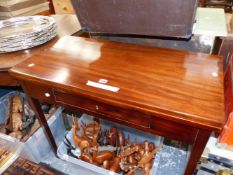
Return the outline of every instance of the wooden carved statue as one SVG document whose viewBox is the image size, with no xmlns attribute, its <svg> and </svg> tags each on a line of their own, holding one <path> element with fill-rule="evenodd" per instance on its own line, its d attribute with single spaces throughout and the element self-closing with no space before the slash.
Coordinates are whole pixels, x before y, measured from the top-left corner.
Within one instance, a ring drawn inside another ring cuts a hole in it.
<svg viewBox="0 0 233 175">
<path fill-rule="evenodd" d="M 121 158 L 119 157 L 115 157 L 110 167 L 110 171 L 112 171 L 118 173 L 120 170 L 120 164 Z"/>
<path fill-rule="evenodd" d="M 82 152 L 80 157 L 79 158 L 84 161 L 89 163 L 93 163 L 93 159 L 91 154 L 90 154 L 88 149 L 86 148 L 84 148 Z"/>
<path fill-rule="evenodd" d="M 159 151 L 162 146 L 163 145 L 160 145 L 155 149 L 151 152 L 149 152 L 148 144 L 146 144 L 145 147 L 145 151 L 144 155 L 140 161 L 139 161 L 137 166 L 128 172 L 127 175 L 132 175 L 138 168 L 142 168 L 144 169 L 144 173 L 147 175 L 149 173 L 148 171 L 148 167 L 147 167 L 152 159 L 153 159 L 154 155 Z"/>
<path fill-rule="evenodd" d="M 100 123 L 96 121 L 94 121 L 88 124 L 86 124 L 82 123 L 82 131 L 81 136 L 82 138 L 87 140 L 92 143 L 92 146 L 99 146 L 98 142 L 97 142 L 101 127 L 100 128 Z"/>
<path fill-rule="evenodd" d="M 22 119 L 23 115 L 23 103 L 19 94 L 18 92 L 14 97 L 10 96 L 9 98 L 8 96 L 8 115 L 6 125 L 7 131 L 8 129 L 11 133 L 9 135 L 16 138 L 21 139 L 22 137 L 22 132 L 21 132 L 23 128 L 23 123 Z"/>
<path fill-rule="evenodd" d="M 77 117 L 76 119 L 72 114 L 73 127 L 73 139 L 76 147 L 79 147 L 81 150 L 81 155 L 79 158 L 84 161 L 91 163 L 117 173 L 121 171 L 121 170 L 128 174 L 126 175 L 131 175 L 139 168 L 142 170 L 144 175 L 149 175 L 152 167 L 153 161 L 154 156 L 158 150 L 163 146 L 161 145 L 156 148 L 153 142 L 149 143 L 146 139 L 141 145 L 138 142 L 136 137 L 134 143 L 131 144 L 129 135 L 125 138 L 124 132 L 116 129 L 114 126 L 107 130 L 102 131 L 99 121 L 94 121 L 88 124 L 82 123 L 82 127 L 81 136 L 76 133 L 80 130 Z M 108 146 L 105 146 L 104 142 L 105 138 L 108 139 Z M 118 151 L 116 157 L 114 151 Z M 98 138 L 102 135 L 102 139 Z"/>
<path fill-rule="evenodd" d="M 97 165 L 102 165 L 104 161 L 111 161 L 114 157 L 114 153 L 110 151 L 105 150 L 103 151 L 97 151 L 97 150 L 96 146 L 95 149 L 93 151 L 93 162 Z"/>
<path fill-rule="evenodd" d="M 121 159 L 118 155 L 117 157 L 115 157 L 112 161 L 106 160 L 103 162 L 103 168 L 104 168 L 113 172 L 117 173 L 121 170 L 120 165 Z"/>
<path fill-rule="evenodd" d="M 118 145 L 120 148 L 124 146 L 125 144 L 125 136 L 123 131 L 117 131 L 117 138 L 118 136 L 117 141 Z"/>
<path fill-rule="evenodd" d="M 111 127 L 109 130 L 108 135 L 109 145 L 114 146 L 116 146 L 117 133 L 117 129 L 115 127 Z"/>
<path fill-rule="evenodd" d="M 72 120 L 73 126 L 72 124 L 73 134 L 73 139 L 75 146 L 80 148 L 82 152 L 84 148 L 89 148 L 91 147 L 91 143 L 88 140 L 84 139 L 81 137 L 77 135 L 77 131 L 81 130 L 80 129 L 78 125 L 78 119 L 72 115 Z"/>
</svg>

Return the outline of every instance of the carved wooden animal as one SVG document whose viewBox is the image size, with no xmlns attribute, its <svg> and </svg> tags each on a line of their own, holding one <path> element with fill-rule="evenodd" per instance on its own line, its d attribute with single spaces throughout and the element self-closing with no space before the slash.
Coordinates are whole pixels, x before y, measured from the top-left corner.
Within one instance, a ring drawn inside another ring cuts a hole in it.
<svg viewBox="0 0 233 175">
<path fill-rule="evenodd" d="M 143 156 L 144 157 L 148 156 L 149 154 L 149 142 L 147 141 L 142 142 L 144 143 L 144 148 L 145 152 Z"/>
<path fill-rule="evenodd" d="M 125 146 L 130 146 L 131 144 L 130 139 L 130 135 L 128 133 L 128 136 L 125 140 Z"/>
<path fill-rule="evenodd" d="M 99 147 L 98 138 L 98 134 L 96 134 L 93 136 L 92 145 L 93 147 L 97 147 L 98 148 Z"/>
<path fill-rule="evenodd" d="M 21 98 L 19 94 L 19 92 L 17 92 L 15 96 L 14 95 L 13 100 L 12 104 L 13 102 L 12 112 L 18 112 L 22 113 L 23 111 L 23 104 Z"/>
<path fill-rule="evenodd" d="M 111 166 L 110 167 L 110 171 L 112 171 L 118 173 L 120 170 L 120 164 L 121 158 L 119 157 L 115 157 L 113 161 L 112 162 Z"/>
<path fill-rule="evenodd" d="M 6 127 L 9 131 L 14 132 L 19 131 L 23 129 L 23 123 L 22 118 L 23 118 L 22 114 L 23 110 L 23 105 L 20 95 L 19 97 L 19 93 L 18 93 L 13 97 L 8 97 L 8 109 L 7 114 L 8 118 L 6 123 Z"/>
<path fill-rule="evenodd" d="M 82 128 L 85 128 L 85 134 L 91 134 L 95 133 L 97 133 L 95 132 L 100 130 L 100 123 L 96 122 L 98 121 L 93 121 L 93 122 L 86 124 L 82 122 Z"/>
<path fill-rule="evenodd" d="M 155 148 L 155 147 L 154 143 L 150 142 L 148 146 L 149 148 L 149 150 L 150 152 L 154 150 Z"/>
<path fill-rule="evenodd" d="M 136 136 L 135 139 L 132 145 L 133 146 L 138 146 L 139 144 L 138 145 L 138 140 Z"/>
<path fill-rule="evenodd" d="M 108 171 L 110 168 L 111 164 L 109 160 L 105 160 L 103 163 L 103 168 L 107 169 Z"/>
<path fill-rule="evenodd" d="M 138 151 L 139 150 L 139 146 L 134 146 L 136 147 L 129 147 L 125 149 L 122 149 L 120 153 L 120 154 L 122 157 L 126 157 Z"/>
<path fill-rule="evenodd" d="M 144 175 L 150 175 L 150 173 L 152 166 L 152 161 L 147 162 L 149 163 L 144 164 L 143 169 Z"/>
<path fill-rule="evenodd" d="M 12 122 L 12 131 L 14 131 L 15 132 L 23 129 L 22 124 L 23 126 L 22 118 L 22 114 L 18 112 L 13 112 L 12 115 L 12 120 L 11 118 Z"/>
<path fill-rule="evenodd" d="M 98 151 L 97 153 L 97 149 L 94 149 L 93 152 L 93 162 L 97 164 L 98 165 L 102 165 L 104 161 L 107 161 L 105 160 L 111 161 L 114 157 L 114 153 L 110 151 Z"/>
<path fill-rule="evenodd" d="M 75 118 L 72 114 L 72 118 L 73 124 L 72 126 L 73 130 L 73 139 L 75 146 L 80 148 L 82 152 L 84 148 L 89 148 L 91 147 L 91 143 L 87 140 L 84 139 L 77 135 L 77 131 L 81 130 L 80 129 L 78 125 L 78 123 L 77 118 Z"/>
<path fill-rule="evenodd" d="M 101 127 L 100 128 L 100 123 L 96 122 L 98 121 L 94 121 L 88 124 L 82 123 L 82 132 L 81 136 L 84 138 L 88 139 L 88 140 L 92 141 L 94 136 L 96 136 L 96 138 L 99 134 Z"/>
<path fill-rule="evenodd" d="M 111 127 L 109 130 L 108 137 L 109 141 L 109 145 L 114 146 L 116 146 L 117 133 L 117 129 L 115 127 Z"/>
<path fill-rule="evenodd" d="M 108 144 L 108 132 L 110 131 L 106 130 L 102 130 L 104 131 L 100 130 L 100 137 L 98 137 L 98 143 L 99 141 L 100 145 L 105 146 Z"/>
<path fill-rule="evenodd" d="M 113 172 L 116 172 L 117 173 L 121 170 L 120 165 L 121 158 L 119 157 L 115 157 L 114 160 L 110 161 L 106 160 L 103 162 L 103 168 L 104 168 Z"/>
<path fill-rule="evenodd" d="M 138 162 L 135 158 L 134 155 L 129 155 L 128 158 L 128 163 L 133 164 L 137 163 Z"/>
<path fill-rule="evenodd" d="M 82 152 L 80 158 L 79 156 L 80 160 L 82 160 L 89 163 L 93 163 L 93 159 L 91 155 L 87 150 L 88 149 L 84 149 Z"/>
<path fill-rule="evenodd" d="M 125 144 L 125 136 L 123 131 L 117 131 L 117 139 L 118 137 L 117 142 L 119 147 L 123 147 Z"/>
<path fill-rule="evenodd" d="M 140 161 L 139 161 L 137 166 L 133 169 L 128 172 L 127 175 L 132 175 L 137 169 L 141 167 L 142 169 L 145 165 L 145 164 L 149 163 L 153 158 L 155 154 L 159 151 L 162 146 L 162 144 L 160 145 L 155 149 L 147 155 L 147 151 L 145 151 L 145 157 L 144 155 Z"/>
<path fill-rule="evenodd" d="M 128 172 L 133 169 L 137 166 L 137 163 L 128 163 L 120 162 L 120 167 L 122 171 L 127 172 Z"/>
</svg>

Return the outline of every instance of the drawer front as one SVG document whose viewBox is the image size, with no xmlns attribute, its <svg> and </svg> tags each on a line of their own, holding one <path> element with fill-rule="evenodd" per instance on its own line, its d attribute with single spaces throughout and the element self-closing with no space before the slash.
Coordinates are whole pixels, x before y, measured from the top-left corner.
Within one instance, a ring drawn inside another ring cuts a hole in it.
<svg viewBox="0 0 233 175">
<path fill-rule="evenodd" d="M 195 142 L 196 136 L 199 130 L 190 126 L 184 125 L 177 123 L 172 122 L 164 119 L 158 118 L 151 118 L 150 127 L 151 125 L 151 132 L 165 137 L 177 140 L 184 142 L 188 144 L 192 144 Z"/>
<path fill-rule="evenodd" d="M 26 86 L 27 92 L 32 97 L 38 99 L 43 102 L 44 102 L 48 103 L 53 104 L 55 103 L 52 89 L 41 86 L 39 86 L 35 84 L 32 83 L 28 84 L 28 82 Z"/>
<path fill-rule="evenodd" d="M 61 105 L 65 107 L 73 107 L 73 109 L 78 109 L 83 111 L 88 114 L 100 116 L 101 117 L 109 120 L 114 121 L 130 126 L 132 125 L 144 128 L 149 128 L 149 119 L 150 117 L 146 115 L 130 109 L 121 108 L 112 106 L 107 104 L 86 98 L 87 97 L 76 96 L 60 92 L 55 91 L 54 94 L 56 103 Z"/>
</svg>

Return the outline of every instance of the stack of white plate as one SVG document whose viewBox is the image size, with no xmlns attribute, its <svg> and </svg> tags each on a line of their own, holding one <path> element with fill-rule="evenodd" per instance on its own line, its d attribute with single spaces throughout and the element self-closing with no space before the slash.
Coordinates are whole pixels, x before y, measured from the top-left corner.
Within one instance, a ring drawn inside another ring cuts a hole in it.
<svg viewBox="0 0 233 175">
<path fill-rule="evenodd" d="M 0 21 L 0 52 L 3 53 L 12 52 L 26 49 L 34 47 L 42 44 L 45 43 L 53 38 L 57 35 L 57 27 L 54 18 L 45 16 L 29 16 L 27 17 L 16 17 L 6 20 L 4 20 Z"/>
</svg>

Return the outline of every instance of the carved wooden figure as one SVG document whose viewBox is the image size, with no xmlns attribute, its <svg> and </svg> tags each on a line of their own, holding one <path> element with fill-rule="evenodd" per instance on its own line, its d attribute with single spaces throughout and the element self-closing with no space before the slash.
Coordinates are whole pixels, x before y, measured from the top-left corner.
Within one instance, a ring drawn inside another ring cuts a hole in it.
<svg viewBox="0 0 233 175">
<path fill-rule="evenodd" d="M 116 157 L 111 161 L 107 160 L 106 159 L 103 163 L 103 168 L 104 168 L 113 172 L 116 172 L 117 173 L 121 170 L 120 165 L 121 158 L 118 156 Z"/>
<path fill-rule="evenodd" d="M 111 163 L 110 171 L 112 171 L 118 173 L 120 170 L 120 163 L 121 159 L 118 155 L 118 157 L 115 157 L 112 164 Z"/>
<path fill-rule="evenodd" d="M 13 105 L 12 112 L 18 112 L 22 113 L 23 111 L 23 104 L 21 98 L 19 94 L 19 92 L 17 92 L 15 96 L 13 98 Z"/>
<path fill-rule="evenodd" d="M 21 139 L 22 137 L 22 132 L 21 132 L 23 129 L 23 120 L 22 122 L 23 116 L 23 103 L 19 94 L 19 92 L 18 91 L 14 97 L 8 97 L 8 107 L 7 118 L 6 127 L 11 133 L 9 135 L 16 138 Z"/>
<path fill-rule="evenodd" d="M 149 150 L 150 152 L 154 150 L 155 148 L 155 147 L 154 143 L 150 142 L 148 146 L 149 148 Z"/>
<path fill-rule="evenodd" d="M 124 146 L 125 144 L 125 136 L 123 131 L 117 131 L 117 143 L 120 148 Z"/>
<path fill-rule="evenodd" d="M 127 157 L 131 155 L 139 150 L 139 146 L 134 146 L 136 147 L 127 147 L 126 149 L 122 149 L 120 153 L 121 156 L 123 157 Z"/>
<path fill-rule="evenodd" d="M 80 148 L 82 152 L 84 148 L 89 148 L 91 147 L 91 143 L 87 140 L 84 139 L 77 135 L 77 131 L 81 130 L 80 129 L 78 125 L 78 121 L 77 118 L 72 115 L 72 119 L 73 123 L 72 127 L 73 129 L 73 140 L 75 144 L 75 146 Z"/>
<path fill-rule="evenodd" d="M 110 151 L 104 150 L 106 151 L 97 151 L 97 149 L 96 147 L 93 151 L 93 162 L 97 164 L 98 165 L 102 165 L 104 161 L 111 161 L 114 157 L 114 153 Z"/>
<path fill-rule="evenodd" d="M 87 148 L 83 149 L 83 150 L 80 157 L 79 158 L 84 161 L 89 163 L 93 163 L 93 159 Z"/>
<path fill-rule="evenodd" d="M 108 170 L 109 170 L 111 165 L 110 161 L 106 160 L 103 162 L 103 168 L 107 169 Z"/>
<path fill-rule="evenodd" d="M 98 137 L 100 132 L 101 126 L 100 128 L 100 123 L 96 121 L 94 121 L 88 124 L 82 123 L 82 130 L 81 137 L 84 139 L 88 140 L 91 144 L 91 146 L 99 146 L 99 144 L 97 140 L 98 140 Z"/>
<path fill-rule="evenodd" d="M 155 149 L 151 152 L 149 154 L 149 149 L 147 144 L 147 142 L 145 146 L 146 148 L 145 153 L 141 160 L 139 161 L 137 166 L 133 169 L 128 172 L 127 175 L 131 175 L 139 168 L 144 168 L 145 164 L 149 163 L 153 158 L 155 154 L 159 151 L 162 146 L 162 144 L 160 145 Z"/>
<path fill-rule="evenodd" d="M 114 146 L 116 146 L 117 133 L 117 129 L 115 127 L 111 127 L 109 130 L 108 137 L 109 141 L 109 145 Z"/>
</svg>

